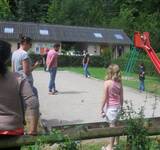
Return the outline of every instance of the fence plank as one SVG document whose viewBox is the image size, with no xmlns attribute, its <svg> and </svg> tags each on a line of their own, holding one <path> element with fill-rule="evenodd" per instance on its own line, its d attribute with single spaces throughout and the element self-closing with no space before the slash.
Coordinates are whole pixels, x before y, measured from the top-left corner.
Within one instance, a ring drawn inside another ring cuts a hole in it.
<svg viewBox="0 0 160 150">
<path fill-rule="evenodd" d="M 88 124 L 80 124 L 84 127 L 83 128 L 77 129 L 76 126 L 78 125 L 72 125 L 72 127 L 76 127 L 72 130 L 70 127 L 70 130 L 66 130 L 65 129 L 64 134 L 68 135 L 71 139 L 76 140 L 82 140 L 99 138 L 106 137 L 116 136 L 120 136 L 127 135 L 126 131 L 124 126 L 115 127 L 111 128 L 107 127 L 101 128 L 88 128 Z M 33 136 L 29 136 L 23 135 L 25 136 L 15 137 L 14 138 L 12 137 L 0 138 L 0 148 L 3 148 L 16 146 L 29 145 L 34 144 L 37 142 L 46 143 L 50 143 L 52 144 L 58 142 L 63 142 L 63 139 L 58 139 L 54 137 L 56 136 L 50 135 L 45 135 Z M 160 118 L 150 118 L 151 125 L 152 126 L 148 127 L 147 126 L 149 135 L 159 135 L 160 133 L 160 125 L 159 127 L 160 122 Z M 92 125 L 94 126 L 94 122 Z M 100 124 L 99 124 L 100 126 L 102 125 Z M 97 122 L 96 125 L 97 127 Z"/>
</svg>

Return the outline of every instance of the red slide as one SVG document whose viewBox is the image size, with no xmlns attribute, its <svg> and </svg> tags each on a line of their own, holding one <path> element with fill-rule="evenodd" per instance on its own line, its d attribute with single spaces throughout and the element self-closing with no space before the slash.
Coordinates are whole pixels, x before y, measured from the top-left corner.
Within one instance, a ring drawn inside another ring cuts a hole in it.
<svg viewBox="0 0 160 150">
<path fill-rule="evenodd" d="M 160 61 L 155 52 L 153 48 L 151 47 L 149 37 L 149 33 L 147 32 L 142 33 L 144 34 L 140 34 L 140 32 L 135 32 L 134 35 L 134 43 L 135 47 L 139 48 L 144 49 L 147 54 L 151 60 L 155 67 L 158 73 L 160 74 Z"/>
</svg>

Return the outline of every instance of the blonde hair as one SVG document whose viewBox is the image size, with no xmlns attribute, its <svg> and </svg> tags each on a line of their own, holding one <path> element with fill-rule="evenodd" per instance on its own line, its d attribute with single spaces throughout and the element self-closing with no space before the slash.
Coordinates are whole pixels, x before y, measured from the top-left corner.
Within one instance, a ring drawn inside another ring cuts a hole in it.
<svg viewBox="0 0 160 150">
<path fill-rule="evenodd" d="M 121 74 L 120 67 L 116 64 L 113 64 L 109 65 L 109 66 L 107 70 L 107 74 L 105 78 L 107 80 L 113 80 L 119 82 L 121 82 Z"/>
</svg>

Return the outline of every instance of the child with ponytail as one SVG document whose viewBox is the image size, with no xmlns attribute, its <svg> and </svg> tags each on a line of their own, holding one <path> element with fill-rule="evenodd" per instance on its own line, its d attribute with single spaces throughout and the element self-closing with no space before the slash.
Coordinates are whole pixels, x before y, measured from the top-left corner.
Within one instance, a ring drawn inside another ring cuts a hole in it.
<svg viewBox="0 0 160 150">
<path fill-rule="evenodd" d="M 101 112 L 103 117 L 106 117 L 107 122 L 108 122 L 110 127 L 115 127 L 117 123 L 118 118 L 121 110 L 121 108 L 123 105 L 123 90 L 121 78 L 121 74 L 119 66 L 115 64 L 113 64 L 108 67 L 108 71 L 105 82 L 104 83 L 104 93 L 101 108 Z M 107 147 L 103 147 L 102 150 L 113 150 L 113 148 L 114 144 L 118 142 L 118 138 L 112 137 L 111 136 L 109 145 Z"/>
</svg>

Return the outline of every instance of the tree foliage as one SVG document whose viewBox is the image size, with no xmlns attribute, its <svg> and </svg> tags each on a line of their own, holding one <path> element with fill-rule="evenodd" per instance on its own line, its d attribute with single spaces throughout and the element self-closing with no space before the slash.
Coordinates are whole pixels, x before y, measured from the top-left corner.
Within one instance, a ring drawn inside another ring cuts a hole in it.
<svg viewBox="0 0 160 150">
<path fill-rule="evenodd" d="M 13 18 L 12 12 L 11 12 L 9 4 L 7 0 L 1 0 L 0 3 L 0 20 L 4 21 L 3 20 L 5 21 L 6 20 L 12 20 Z"/>
<path fill-rule="evenodd" d="M 120 28 L 124 30 L 131 38 L 135 31 L 149 31 L 151 34 L 152 43 L 153 47 L 157 49 L 160 48 L 160 27 L 159 29 L 160 23 L 159 21 L 160 17 L 160 1 L 158 0 L 115 0 L 44 0 L 30 0 L 32 1 L 26 0 L 0 0 L 0 20 L 6 20 L 30 22 L 39 22 L 55 24 L 71 25 L 84 26 L 91 26 L 113 28 Z"/>
<path fill-rule="evenodd" d="M 105 21 L 106 19 L 106 15 L 104 15 L 106 11 L 106 6 L 104 2 L 104 0 L 95 0 L 97 1 L 89 0 L 53 0 L 51 3 L 51 4 L 48 9 L 48 12 L 47 17 L 45 21 L 51 23 L 60 24 L 73 25 L 92 26 L 104 26 L 106 25 Z"/>
<path fill-rule="evenodd" d="M 42 0 L 8 0 L 8 1 L 10 5 L 10 9 L 12 10 L 12 14 L 13 14 L 15 18 L 14 20 L 17 21 L 21 21 L 26 22 L 24 21 L 31 22 L 40 22 L 45 15 L 46 15 L 48 8 L 48 7 L 50 0 L 44 0 L 46 1 Z"/>
<path fill-rule="evenodd" d="M 144 1 L 142 0 L 121 0 L 123 1 L 117 0 L 115 3 L 116 7 L 119 8 L 120 8 L 120 12 L 118 16 L 113 18 L 110 23 L 110 26 L 117 28 L 121 28 L 123 29 L 132 37 L 135 31 L 140 31 L 142 32 L 147 31 L 151 33 L 151 40 L 152 44 L 155 49 L 159 49 L 160 47 L 160 45 L 158 41 L 160 41 L 160 27 L 159 29 L 160 22 L 158 21 L 160 18 L 159 7 L 160 1 L 156 0 L 155 1 L 149 0 Z M 123 5 L 120 5 L 120 3 L 123 3 Z"/>
</svg>

